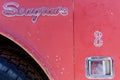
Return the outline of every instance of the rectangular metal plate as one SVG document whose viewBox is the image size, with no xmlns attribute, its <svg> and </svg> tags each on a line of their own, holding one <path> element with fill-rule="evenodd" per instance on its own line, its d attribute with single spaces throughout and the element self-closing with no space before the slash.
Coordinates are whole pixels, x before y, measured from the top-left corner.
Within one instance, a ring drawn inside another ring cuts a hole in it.
<svg viewBox="0 0 120 80">
<path fill-rule="evenodd" d="M 86 60 L 86 74 L 87 78 L 94 79 L 109 79 L 113 78 L 113 74 L 114 76 L 113 71 L 113 61 L 111 57 L 88 57 Z"/>
</svg>

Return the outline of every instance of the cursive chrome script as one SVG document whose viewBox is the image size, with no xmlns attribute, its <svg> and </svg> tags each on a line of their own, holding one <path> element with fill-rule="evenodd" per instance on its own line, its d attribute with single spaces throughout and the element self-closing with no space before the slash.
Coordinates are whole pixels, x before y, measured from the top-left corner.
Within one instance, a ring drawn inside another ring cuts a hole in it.
<svg viewBox="0 0 120 80">
<path fill-rule="evenodd" d="M 32 17 L 32 22 L 35 23 L 38 19 L 39 16 L 59 16 L 57 15 L 67 16 L 68 14 L 68 8 L 66 7 L 60 7 L 62 6 L 50 8 L 46 7 L 34 8 L 19 8 L 20 6 L 21 5 L 17 2 L 5 2 L 7 3 L 3 4 L 3 7 L 2 14 L 7 17 L 23 16 L 32 16 L 33 18 Z"/>
</svg>

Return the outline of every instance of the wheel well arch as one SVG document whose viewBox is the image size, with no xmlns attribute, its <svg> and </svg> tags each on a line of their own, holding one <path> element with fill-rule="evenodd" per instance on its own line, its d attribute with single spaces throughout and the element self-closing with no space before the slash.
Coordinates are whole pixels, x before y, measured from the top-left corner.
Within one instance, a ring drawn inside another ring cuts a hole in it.
<svg viewBox="0 0 120 80">
<path fill-rule="evenodd" d="M 36 65 L 34 67 L 36 68 L 45 79 L 45 80 L 49 80 L 50 78 L 49 73 L 46 69 L 46 71 L 42 68 L 44 67 L 40 65 L 32 56 L 33 55 L 28 54 L 28 52 L 22 47 L 17 43 L 13 41 L 15 40 L 13 40 L 7 36 L 2 33 L 0 33 L 0 44 L 4 46 L 6 45 L 10 47 L 7 48 L 10 48 L 11 44 L 13 48 L 14 46 L 14 49 L 19 49 L 25 52 L 27 54 L 23 54 L 19 56 L 26 57 L 27 55 L 28 58 L 26 59 L 30 59 L 28 61 L 32 62 L 29 64 Z"/>
</svg>

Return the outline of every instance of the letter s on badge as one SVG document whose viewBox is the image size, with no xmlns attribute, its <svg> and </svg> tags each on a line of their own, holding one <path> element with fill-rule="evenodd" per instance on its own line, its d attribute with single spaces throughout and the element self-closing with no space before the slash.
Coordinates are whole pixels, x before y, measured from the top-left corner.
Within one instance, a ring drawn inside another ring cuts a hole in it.
<svg viewBox="0 0 120 80">
<path fill-rule="evenodd" d="M 12 17 L 16 15 L 18 13 L 18 9 L 17 9 L 19 6 L 20 5 L 16 2 L 8 2 L 4 4 L 3 7 L 4 10 L 2 10 L 2 14 L 8 17 Z"/>
</svg>

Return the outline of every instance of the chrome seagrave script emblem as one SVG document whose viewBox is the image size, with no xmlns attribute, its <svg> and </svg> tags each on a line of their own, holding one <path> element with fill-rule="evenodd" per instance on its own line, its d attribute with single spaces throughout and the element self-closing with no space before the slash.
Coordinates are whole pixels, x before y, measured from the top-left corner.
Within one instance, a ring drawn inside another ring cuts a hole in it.
<svg viewBox="0 0 120 80">
<path fill-rule="evenodd" d="M 49 8 L 47 7 L 32 8 L 20 8 L 19 9 L 20 5 L 18 2 L 5 2 L 7 3 L 3 4 L 3 7 L 2 14 L 7 17 L 23 16 L 32 16 L 32 21 L 34 24 L 37 20 L 39 16 L 59 16 L 57 15 L 67 16 L 68 14 L 68 8 L 67 7 L 63 7 L 61 6 Z"/>
</svg>

